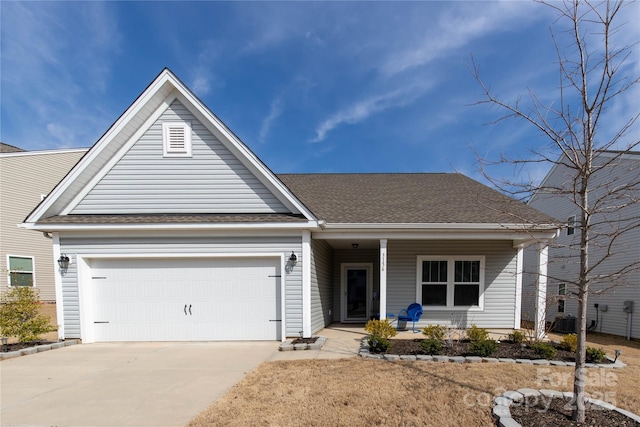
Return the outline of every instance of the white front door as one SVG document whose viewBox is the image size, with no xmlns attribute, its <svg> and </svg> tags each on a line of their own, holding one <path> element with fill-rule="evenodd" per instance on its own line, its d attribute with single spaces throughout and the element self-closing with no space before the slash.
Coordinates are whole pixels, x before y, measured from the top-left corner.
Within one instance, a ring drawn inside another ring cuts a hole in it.
<svg viewBox="0 0 640 427">
<path fill-rule="evenodd" d="M 93 300 L 93 326 L 95 341 L 182 341 L 215 340 L 279 340 L 281 335 L 280 282 L 280 260 L 271 258 L 217 258 L 209 259 L 97 259 L 92 261 L 91 281 Z"/>
<path fill-rule="evenodd" d="M 359 264 L 350 264 L 342 264 L 341 293 L 341 306 L 342 310 L 341 317 L 341 322 L 364 322 L 368 320 L 371 314 L 370 312 L 372 292 L 372 271 L 373 267 L 371 263 Z"/>
</svg>

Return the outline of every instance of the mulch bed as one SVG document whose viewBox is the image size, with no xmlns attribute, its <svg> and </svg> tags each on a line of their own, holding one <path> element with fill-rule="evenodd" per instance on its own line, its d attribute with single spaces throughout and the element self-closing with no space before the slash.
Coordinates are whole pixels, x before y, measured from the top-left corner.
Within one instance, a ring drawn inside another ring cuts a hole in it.
<svg viewBox="0 0 640 427">
<path fill-rule="evenodd" d="M 497 344 L 497 350 L 490 356 L 496 358 L 527 359 L 538 359 L 543 358 L 526 345 L 506 341 L 502 341 Z M 391 339 L 392 344 L 390 349 L 386 351 L 386 354 L 404 355 L 421 355 L 426 354 L 420 344 L 424 339 Z M 448 356 L 473 356 L 473 354 L 469 349 L 470 341 L 453 341 L 452 345 L 448 346 L 443 346 L 442 350 L 437 354 Z M 552 360 L 571 362 L 575 361 L 575 353 L 570 351 L 563 350 L 555 346 L 557 350 L 557 354 Z M 604 359 L 601 363 L 610 363 L 609 359 Z"/>
<path fill-rule="evenodd" d="M 21 350 L 26 348 L 38 346 L 38 345 L 51 344 L 56 343 L 53 341 L 46 341 L 38 341 L 19 343 L 13 343 L 7 344 L 6 348 L 0 344 L 0 352 L 11 352 Z"/>
<path fill-rule="evenodd" d="M 543 397 L 531 397 L 527 398 L 522 402 L 515 403 L 510 406 L 510 410 L 512 418 L 524 427 L 553 427 L 576 426 L 621 427 L 640 426 L 637 422 L 619 413 L 600 407 L 596 405 L 586 404 L 585 423 L 579 423 L 571 420 L 572 408 L 572 403 L 570 399 L 554 398 Z"/>
</svg>

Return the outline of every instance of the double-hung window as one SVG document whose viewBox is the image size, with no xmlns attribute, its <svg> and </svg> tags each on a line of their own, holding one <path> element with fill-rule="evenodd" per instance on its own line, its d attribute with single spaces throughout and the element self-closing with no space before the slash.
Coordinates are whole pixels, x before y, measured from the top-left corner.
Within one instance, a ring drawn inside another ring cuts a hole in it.
<svg viewBox="0 0 640 427">
<path fill-rule="evenodd" d="M 35 286 L 34 261 L 33 257 L 27 256 L 19 256 L 7 255 L 8 275 L 8 284 L 13 287 L 18 286 Z"/>
<path fill-rule="evenodd" d="M 425 308 L 434 309 L 471 309 L 482 310 L 484 297 L 484 270 L 485 258 L 481 256 L 418 256 L 417 275 L 418 279 L 417 288 L 417 298 Z"/>
</svg>

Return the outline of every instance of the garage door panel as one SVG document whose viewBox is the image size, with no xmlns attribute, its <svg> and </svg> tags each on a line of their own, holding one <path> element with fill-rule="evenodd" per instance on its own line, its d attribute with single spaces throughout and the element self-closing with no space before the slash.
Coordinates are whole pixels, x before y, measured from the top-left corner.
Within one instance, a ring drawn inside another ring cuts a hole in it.
<svg viewBox="0 0 640 427">
<path fill-rule="evenodd" d="M 92 262 L 92 279 L 95 321 L 109 321 L 94 325 L 95 341 L 178 341 L 201 340 L 274 340 L 280 337 L 280 295 L 279 260 L 275 258 L 266 259 L 103 259 Z"/>
</svg>

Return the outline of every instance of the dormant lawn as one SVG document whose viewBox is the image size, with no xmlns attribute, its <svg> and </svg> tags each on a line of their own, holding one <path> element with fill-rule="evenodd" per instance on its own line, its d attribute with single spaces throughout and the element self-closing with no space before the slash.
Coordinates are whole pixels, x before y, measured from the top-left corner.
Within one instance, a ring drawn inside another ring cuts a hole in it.
<svg viewBox="0 0 640 427">
<path fill-rule="evenodd" d="M 373 425 L 434 426 L 495 426 L 491 417 L 492 398 L 504 391 L 527 387 L 536 389 L 549 388 L 564 391 L 572 391 L 573 368 L 500 364 L 464 364 L 421 362 L 389 362 L 355 357 L 336 360 L 307 360 L 279 361 L 263 363 L 221 399 L 213 404 L 190 423 L 190 427 L 227 425 L 312 426 L 369 426 Z M 621 370 L 590 369 L 587 379 L 587 392 L 637 414 L 640 410 L 640 344 L 615 337 L 589 335 L 589 346 L 603 347 L 612 356 L 616 348 L 622 350 L 621 360 L 629 366 Z"/>
</svg>

